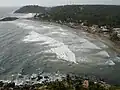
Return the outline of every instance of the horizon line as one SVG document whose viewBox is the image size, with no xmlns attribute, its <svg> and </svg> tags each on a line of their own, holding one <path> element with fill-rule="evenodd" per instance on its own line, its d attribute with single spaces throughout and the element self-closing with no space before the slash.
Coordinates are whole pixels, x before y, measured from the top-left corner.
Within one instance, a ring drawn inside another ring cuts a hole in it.
<svg viewBox="0 0 120 90">
<path fill-rule="evenodd" d="M 105 5 L 108 6 L 106 5 L 110 6 L 108 5 L 113 6 L 120 6 L 120 5 L 114 4 L 64 4 L 58 5 L 54 5 L 48 6 L 50 5 L 45 5 L 33 4 L 24 4 L 26 5 L 14 6 L 0 6 L 0 8 L 3 7 L 20 7 L 32 5 L 40 6 L 45 7 L 53 7 L 60 6 L 73 5 Z"/>
</svg>

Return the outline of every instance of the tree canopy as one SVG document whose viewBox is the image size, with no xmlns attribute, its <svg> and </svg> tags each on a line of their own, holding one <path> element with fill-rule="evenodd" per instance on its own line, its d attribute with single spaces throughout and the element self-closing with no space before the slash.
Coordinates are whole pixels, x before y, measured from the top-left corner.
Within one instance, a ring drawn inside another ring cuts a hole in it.
<svg viewBox="0 0 120 90">
<path fill-rule="evenodd" d="M 82 21 L 86 21 L 91 25 L 96 24 L 101 26 L 103 25 L 107 25 L 115 27 L 120 27 L 120 6 L 112 5 L 64 5 L 66 6 L 61 6 L 53 7 L 46 11 L 45 13 L 38 15 L 39 18 L 49 20 L 54 20 L 56 21 L 61 20 L 63 22 L 73 22 L 78 23 Z"/>
</svg>

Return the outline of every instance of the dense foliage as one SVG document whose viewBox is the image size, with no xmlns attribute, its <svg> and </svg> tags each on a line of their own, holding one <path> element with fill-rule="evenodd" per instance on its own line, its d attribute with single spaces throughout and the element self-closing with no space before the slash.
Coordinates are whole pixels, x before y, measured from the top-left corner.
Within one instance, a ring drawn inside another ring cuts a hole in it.
<svg viewBox="0 0 120 90">
<path fill-rule="evenodd" d="M 82 21 L 83 23 L 83 21 L 87 21 L 89 24 L 90 25 L 96 24 L 101 26 L 102 25 L 107 25 L 116 27 L 120 27 L 120 6 L 114 5 L 67 5 L 63 6 L 49 7 L 43 7 L 35 5 L 30 5 L 22 7 L 21 8 L 15 11 L 15 13 L 39 13 L 41 14 L 37 16 L 43 19 L 50 20 L 57 20 L 55 21 L 61 20 L 63 22 L 73 22 L 78 23 Z"/>
<path fill-rule="evenodd" d="M 53 20 L 57 21 L 61 20 L 63 22 L 73 22 L 77 23 L 84 22 L 88 22 L 89 26 L 90 25 L 96 24 L 100 26 L 105 25 L 113 26 L 116 27 L 120 27 L 120 6 L 112 5 L 66 5 L 64 6 L 59 6 L 50 8 L 50 10 L 42 14 L 38 15 L 38 17 L 44 19 L 49 20 Z"/>
</svg>

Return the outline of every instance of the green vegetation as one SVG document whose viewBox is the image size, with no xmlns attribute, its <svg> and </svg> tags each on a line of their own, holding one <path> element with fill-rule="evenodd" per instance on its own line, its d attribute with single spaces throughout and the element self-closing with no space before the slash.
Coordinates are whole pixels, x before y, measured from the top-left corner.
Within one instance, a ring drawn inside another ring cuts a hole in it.
<svg viewBox="0 0 120 90">
<path fill-rule="evenodd" d="M 46 20 L 52 20 L 57 21 L 61 20 L 61 22 L 76 22 L 74 23 L 87 22 L 89 26 L 90 25 L 96 24 L 100 26 L 104 26 L 105 25 L 115 27 L 120 27 L 120 6 L 110 5 L 64 5 L 66 6 L 61 6 L 53 7 L 48 10 L 44 13 L 37 16 L 38 17 L 41 19 Z"/>
<path fill-rule="evenodd" d="M 67 5 L 63 6 L 49 7 L 43 7 L 35 5 L 30 5 L 22 7 L 21 8 L 15 11 L 15 13 L 40 13 L 39 15 L 35 15 L 35 19 L 36 17 L 44 20 L 49 20 L 49 21 L 53 20 L 54 21 L 58 21 L 60 20 L 62 22 L 72 22 L 76 23 L 87 22 L 87 26 L 88 24 L 89 26 L 95 24 L 100 26 L 104 26 L 107 25 L 105 26 L 116 27 L 120 27 L 120 6 L 114 5 Z"/>
</svg>

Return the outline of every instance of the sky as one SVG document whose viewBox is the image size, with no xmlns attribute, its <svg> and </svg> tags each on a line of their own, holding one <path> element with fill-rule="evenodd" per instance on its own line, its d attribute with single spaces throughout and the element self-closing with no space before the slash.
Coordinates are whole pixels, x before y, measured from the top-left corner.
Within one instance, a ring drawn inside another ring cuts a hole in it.
<svg viewBox="0 0 120 90">
<path fill-rule="evenodd" d="M 36 4 L 34 5 L 47 6 L 54 6 L 68 4 L 108 4 L 112 5 L 110 4 L 116 5 L 120 5 L 120 0 L 0 0 L 0 6 L 18 6 L 31 5 Z"/>
</svg>

